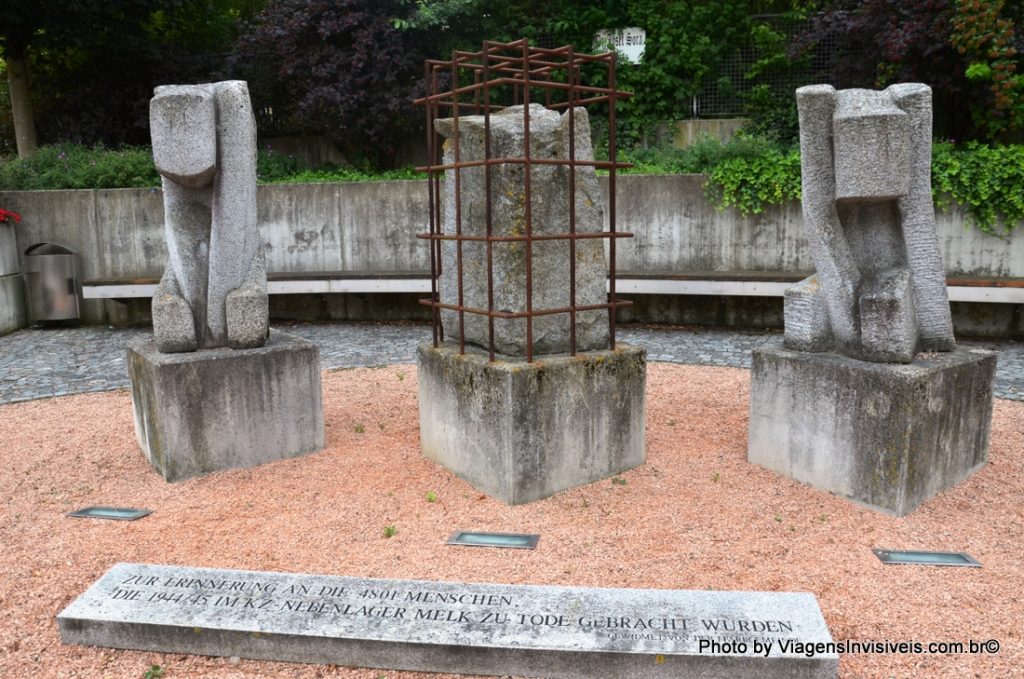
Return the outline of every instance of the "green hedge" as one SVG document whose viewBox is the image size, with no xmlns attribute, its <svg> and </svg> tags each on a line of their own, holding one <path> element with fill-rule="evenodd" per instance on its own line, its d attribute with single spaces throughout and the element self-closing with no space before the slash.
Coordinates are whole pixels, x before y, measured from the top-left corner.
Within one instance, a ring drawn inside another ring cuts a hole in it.
<svg viewBox="0 0 1024 679">
<path fill-rule="evenodd" d="M 151 151 L 147 148 L 126 148 L 116 151 L 108 150 L 101 147 L 93 148 L 72 144 L 39 147 L 29 158 L 0 160 L 0 190 L 91 189 L 112 188 L 153 187 L 160 185 L 160 180 L 153 164 Z"/>
<path fill-rule="evenodd" d="M 94 189 L 159 187 L 161 182 L 153 163 L 151 150 L 147 147 L 128 147 L 118 150 L 110 150 L 100 146 L 91 148 L 73 144 L 40 147 L 33 155 L 25 159 L 0 159 L 0 190 Z M 312 171 L 303 169 L 296 159 L 288 155 L 260 149 L 257 160 L 257 176 L 260 183 L 298 183 L 364 181 L 417 178 L 423 176 L 410 168 L 399 170 L 376 172 L 337 167 Z"/>
</svg>

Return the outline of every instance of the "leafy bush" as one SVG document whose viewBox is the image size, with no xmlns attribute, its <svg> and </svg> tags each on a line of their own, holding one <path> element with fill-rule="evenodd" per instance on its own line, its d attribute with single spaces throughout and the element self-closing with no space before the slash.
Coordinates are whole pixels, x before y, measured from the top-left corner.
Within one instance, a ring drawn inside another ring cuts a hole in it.
<svg viewBox="0 0 1024 679">
<path fill-rule="evenodd" d="M 798 151 L 766 138 L 740 134 L 726 144 L 706 136 L 690 147 L 681 149 L 672 147 L 640 148 L 621 153 L 623 160 L 634 163 L 634 167 L 623 171 L 627 173 L 660 174 L 700 173 L 709 175 L 704 187 L 708 198 L 719 208 L 735 207 L 745 214 L 759 214 L 769 206 L 800 198 L 800 164 Z"/>
<path fill-rule="evenodd" d="M 814 49 L 833 52 L 832 84 L 838 87 L 883 87 L 896 82 L 925 82 L 934 90 L 936 133 L 960 140 L 972 139 L 995 141 L 1011 138 L 1004 135 L 1024 131 L 1024 80 L 1018 72 L 1024 64 L 1021 31 L 1024 26 L 1024 3 L 1001 0 L 828 0 L 811 22 L 811 27 L 796 38 L 795 51 Z"/>
<path fill-rule="evenodd" d="M 412 106 L 422 72 L 422 58 L 414 37 L 394 27 L 393 18 L 406 15 L 406 5 L 398 0 L 269 0 L 240 37 L 237 47 L 257 112 L 272 109 L 277 124 L 329 134 L 348 159 L 368 159 L 379 165 L 391 160 L 401 132 L 423 118 Z"/>
<path fill-rule="evenodd" d="M 786 152 L 773 148 L 762 155 L 754 157 L 740 156 L 726 159 L 712 168 L 704 188 L 711 200 L 720 207 L 734 207 L 744 214 L 759 214 L 768 206 L 801 199 L 801 187 L 800 155 L 797 149 Z"/>
<path fill-rule="evenodd" d="M 688 148 L 680 148 L 664 146 L 656 147 L 643 147 L 627 150 L 620 154 L 620 159 L 635 164 L 634 168 L 625 171 L 629 173 L 660 173 L 671 174 L 694 173 L 708 173 L 715 167 L 727 160 L 737 158 L 755 159 L 773 150 L 782 150 L 778 144 L 765 138 L 740 135 L 725 143 L 705 135 Z"/>
<path fill-rule="evenodd" d="M 92 148 L 74 144 L 62 144 L 42 147 L 28 158 L 0 161 L 0 189 L 17 190 L 119 188 L 159 186 L 160 182 L 152 160 L 151 150 L 143 147 L 128 147 L 115 151 L 98 146 Z"/>
<path fill-rule="evenodd" d="M 726 144 L 707 137 L 685 150 L 669 147 L 624 149 L 619 159 L 636 164 L 625 173 L 660 174 L 706 173 L 705 193 L 718 208 L 734 207 L 744 214 L 759 214 L 770 206 L 801 198 L 800 151 L 765 138 L 741 135 Z M 932 177 L 933 195 L 938 209 L 949 209 L 955 201 L 967 211 L 968 223 L 989 234 L 1008 233 L 1024 221 L 1024 145 L 985 145 L 973 141 L 961 147 L 939 141 L 933 145 Z M 148 147 L 131 147 L 117 151 L 66 144 L 43 147 L 27 159 L 0 159 L 0 190 L 19 190 L 153 187 L 161 184 Z M 410 168 L 380 172 L 348 167 L 330 167 L 304 171 L 293 157 L 269 151 L 258 152 L 258 176 L 260 183 L 321 183 L 419 179 L 425 176 Z"/>
<path fill-rule="evenodd" d="M 376 171 L 367 171 L 354 168 L 338 167 L 332 167 L 313 170 L 304 170 L 292 175 L 275 180 L 276 183 L 313 183 L 377 181 L 423 179 L 427 176 L 409 167 L 394 170 Z"/>
<path fill-rule="evenodd" d="M 466 50 L 479 50 L 483 39 L 506 41 L 527 37 L 533 45 L 549 46 L 574 45 L 580 53 L 606 49 L 593 43 L 597 30 L 635 26 L 646 29 L 646 42 L 642 62 L 633 64 L 620 60 L 616 73 L 616 88 L 638 94 L 617 104 L 617 130 L 621 143 L 632 144 L 651 139 L 656 128 L 663 122 L 681 119 L 691 110 L 693 96 L 700 93 L 705 79 L 712 76 L 723 59 L 729 58 L 749 42 L 751 27 L 749 0 L 722 0 L 713 3 L 699 0 L 632 0 L 628 2 L 581 2 L 574 0 L 496 3 L 488 0 L 403 0 L 406 5 L 414 9 L 410 17 L 400 17 L 393 22 L 406 33 L 419 33 L 425 44 L 424 52 L 434 58 L 449 58 L 448 46 Z M 582 81 L 593 86 L 607 86 L 607 76 L 599 69 L 582 68 Z"/>
<path fill-rule="evenodd" d="M 933 193 L 938 209 L 948 209 L 953 201 L 966 208 L 969 223 L 988 234 L 1009 233 L 1024 220 L 1024 145 L 990 146 L 972 142 L 959 149 L 948 143 L 936 143 L 933 147 L 932 176 Z"/>
<path fill-rule="evenodd" d="M 718 208 L 734 207 L 744 214 L 759 214 L 770 206 L 801 198 L 801 172 L 799 151 L 762 138 L 739 136 L 727 144 L 708 138 L 687 149 L 663 148 L 636 149 L 623 152 L 622 159 L 636 164 L 628 173 L 664 174 L 681 173 L 706 173 L 705 193 Z M 968 223 L 986 233 L 996 235 L 1008 233 L 1024 222 L 1024 145 L 988 145 L 972 142 L 958 148 L 949 143 L 938 142 L 933 145 L 932 178 L 933 195 L 937 209 L 948 210 L 955 202 L 965 209 Z"/>
<path fill-rule="evenodd" d="M 269 147 L 265 150 L 259 150 L 257 158 L 257 177 L 259 182 L 272 183 L 284 180 L 303 171 L 301 163 L 292 155 L 272 151 Z"/>
<path fill-rule="evenodd" d="M 98 146 L 91 148 L 73 144 L 40 147 L 29 159 L 0 158 L 0 190 L 90 189 L 156 187 L 162 182 L 153 163 L 151 150 L 147 147 L 127 147 L 120 150 L 111 150 Z M 257 161 L 257 175 L 259 183 L 305 183 L 371 181 L 420 178 L 424 176 L 411 168 L 378 172 L 344 167 L 331 167 L 306 171 L 294 157 L 268 150 L 259 150 Z"/>
<path fill-rule="evenodd" d="M 1024 76 L 1016 72 L 1024 63 L 1021 58 L 1024 41 L 1018 34 L 1024 26 L 1024 12 L 1019 7 L 1007 8 L 1004 0 L 983 3 L 955 0 L 955 15 L 952 20 L 951 43 L 969 64 L 963 73 L 970 82 L 988 87 L 983 96 L 973 98 L 971 109 L 975 124 L 986 132 L 990 138 L 998 138 L 1002 133 L 1024 130 Z"/>
</svg>

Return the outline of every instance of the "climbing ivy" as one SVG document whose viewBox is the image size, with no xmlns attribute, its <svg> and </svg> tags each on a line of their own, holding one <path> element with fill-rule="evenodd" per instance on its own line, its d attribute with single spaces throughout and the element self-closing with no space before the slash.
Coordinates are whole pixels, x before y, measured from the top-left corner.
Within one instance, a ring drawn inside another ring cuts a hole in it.
<svg viewBox="0 0 1024 679">
<path fill-rule="evenodd" d="M 759 214 L 768 206 L 800 199 L 801 192 L 800 156 L 797 150 L 786 152 L 775 149 L 770 149 L 760 156 L 752 158 L 741 157 L 729 158 L 712 168 L 705 184 L 705 193 L 719 208 L 734 207 L 744 214 Z"/>
<path fill-rule="evenodd" d="M 966 209 L 969 223 L 986 233 L 994 235 L 1007 234 L 1024 222 L 1024 145 L 1001 145 L 989 146 L 971 141 L 959 149 L 948 143 L 936 143 L 933 147 L 932 186 L 937 208 L 946 210 L 955 202 Z"/>
<path fill-rule="evenodd" d="M 932 179 L 933 198 L 938 209 L 947 211 L 956 204 L 965 210 L 968 224 L 990 235 L 1006 235 L 1024 223 L 1024 145 L 987 145 L 972 141 L 958 148 L 944 141 L 933 144 Z M 727 156 L 706 170 L 708 177 L 705 186 L 706 195 L 720 210 L 731 206 L 744 214 L 760 214 L 768 207 L 801 198 L 800 156 L 797 149 L 785 150 L 771 146 L 758 155 Z"/>
</svg>

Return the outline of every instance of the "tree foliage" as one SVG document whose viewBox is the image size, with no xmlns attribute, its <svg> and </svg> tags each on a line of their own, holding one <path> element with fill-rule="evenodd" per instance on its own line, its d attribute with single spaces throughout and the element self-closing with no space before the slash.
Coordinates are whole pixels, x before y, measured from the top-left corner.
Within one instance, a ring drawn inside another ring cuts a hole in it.
<svg viewBox="0 0 1024 679">
<path fill-rule="evenodd" d="M 240 20 L 252 12 L 263 0 L 112 0 L 98 3 L 91 0 L 35 0 L 31 2 L 0 2 L 0 44 L 6 56 L 20 56 L 29 60 L 34 105 L 41 139 L 53 141 L 101 142 L 111 145 L 148 142 L 148 102 L 154 87 L 160 84 L 202 82 L 227 75 L 223 59 L 233 40 Z"/>
<path fill-rule="evenodd" d="M 1024 84 L 1015 73 L 1020 64 L 1022 48 L 1019 28 L 1024 17 L 1024 7 L 1019 2 L 1008 7 L 1000 0 L 834 0 L 812 21 L 812 27 L 797 40 L 797 50 L 834 49 L 833 83 L 838 87 L 883 87 L 896 82 L 921 81 L 932 87 L 936 104 L 936 133 L 954 139 L 993 138 L 1003 132 L 1021 129 L 1024 124 Z"/>
<path fill-rule="evenodd" d="M 402 32 L 392 24 L 396 15 L 404 11 L 401 2 L 384 0 L 270 0 L 239 40 L 238 49 L 258 108 L 272 113 L 273 120 L 328 134 L 351 159 L 383 162 L 394 152 L 396 136 L 418 117 L 413 105 L 422 70 L 423 54 L 413 33 Z"/>
<path fill-rule="evenodd" d="M 988 90 L 972 108 L 972 114 L 975 125 L 993 137 L 1005 132 L 1024 130 L 1024 75 L 1018 72 L 1024 50 L 1024 11 L 1016 4 L 1016 17 L 1006 8 L 1004 0 L 981 2 L 977 0 L 956 0 L 955 14 L 952 21 L 951 43 L 968 63 L 964 73 L 969 81 L 986 86 Z"/>
<path fill-rule="evenodd" d="M 479 49 L 482 39 L 511 40 L 526 37 L 533 43 L 548 46 L 574 45 L 580 51 L 593 51 L 595 34 L 602 29 L 642 27 L 647 35 L 643 60 L 638 65 L 619 61 L 616 87 L 640 94 L 621 103 L 620 123 L 627 140 L 636 141 L 648 135 L 658 123 L 685 117 L 691 106 L 691 98 L 700 91 L 702 79 L 714 69 L 719 59 L 735 51 L 747 40 L 751 26 L 748 0 L 723 0 L 713 3 L 697 0 L 606 0 L 597 2 L 580 0 L 522 0 L 497 4 L 481 0 L 418 0 L 410 18 L 397 24 L 403 28 L 439 30 L 449 44 L 460 49 Z M 447 58 L 448 51 L 431 55 Z M 605 84 L 602 80 L 594 79 L 591 84 Z"/>
</svg>

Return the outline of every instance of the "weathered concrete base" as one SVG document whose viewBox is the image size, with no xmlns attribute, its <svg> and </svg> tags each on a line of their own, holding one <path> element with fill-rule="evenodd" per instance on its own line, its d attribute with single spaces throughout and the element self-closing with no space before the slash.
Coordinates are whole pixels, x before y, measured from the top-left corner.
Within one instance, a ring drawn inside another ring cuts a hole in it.
<svg viewBox="0 0 1024 679">
<path fill-rule="evenodd" d="M 908 365 L 874 364 L 830 353 L 813 354 L 776 348 L 754 350 L 751 382 L 748 460 L 789 477 L 896 516 L 904 516 L 930 498 L 969 477 L 987 461 L 996 359 L 992 352 L 962 348 L 952 352 L 923 354 Z"/>
<path fill-rule="evenodd" d="M 489 364 L 487 356 L 467 348 L 467 354 L 459 355 L 457 345 L 444 343 L 436 349 L 428 343 L 418 347 L 420 436 L 422 455 L 438 462 L 481 491 L 512 505 L 542 499 L 565 489 L 597 481 L 644 463 L 645 350 L 620 344 L 615 350 L 543 357 L 533 362 L 498 360 Z"/>
<path fill-rule="evenodd" d="M 19 250 L 16 239 L 15 224 L 8 222 L 0 222 L 0 336 L 4 335 L 26 326 L 28 322 L 26 292 L 23 275 L 20 273 Z"/>
<path fill-rule="evenodd" d="M 273 330 L 265 347 L 244 350 L 216 349 L 174 354 L 160 354 L 152 340 L 128 348 L 128 365 L 138 442 L 152 465 L 168 481 L 176 481 L 225 469 L 252 466 L 323 449 L 324 435 L 319 350 L 313 343 Z"/>
<path fill-rule="evenodd" d="M 24 281 L 22 274 L 0 275 L 0 335 L 4 335 L 26 326 L 28 322 L 26 306 Z"/>
<path fill-rule="evenodd" d="M 815 597 L 809 593 L 622 589 L 392 580 L 118 563 L 56 617 L 63 643 L 177 653 L 212 655 L 439 673 L 578 679 L 653 679 L 685 677 L 708 679 L 836 679 L 839 659 Z"/>
</svg>

